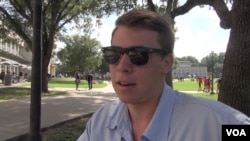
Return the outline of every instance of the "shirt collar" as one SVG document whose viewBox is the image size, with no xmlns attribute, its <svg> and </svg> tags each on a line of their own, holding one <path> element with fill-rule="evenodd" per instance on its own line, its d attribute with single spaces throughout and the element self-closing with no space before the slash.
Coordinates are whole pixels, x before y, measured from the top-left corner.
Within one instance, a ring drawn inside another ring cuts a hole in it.
<svg viewBox="0 0 250 141">
<path fill-rule="evenodd" d="M 155 140 L 167 139 L 168 137 L 170 122 L 171 117 L 175 101 L 175 97 L 174 91 L 170 87 L 165 84 L 162 93 L 161 98 L 158 105 L 154 115 L 146 130 L 143 135 L 145 137 L 152 141 Z M 116 101 L 118 102 L 111 103 L 113 104 L 109 113 L 110 117 L 110 119 L 107 123 L 107 128 L 114 130 L 116 129 L 123 137 L 126 137 L 131 138 L 131 124 L 128 111 L 127 105 L 120 101 Z"/>
<path fill-rule="evenodd" d="M 149 139 L 150 141 L 157 140 L 167 139 L 168 137 L 169 130 L 171 119 L 172 114 L 176 97 L 173 90 L 168 86 L 165 84 L 161 97 L 160 101 L 158 105 L 155 113 L 149 125 L 143 135 L 145 137 Z"/>
<path fill-rule="evenodd" d="M 111 130 L 116 130 L 121 136 L 127 140 L 133 140 L 132 133 L 131 123 L 130 120 L 127 105 L 124 103 L 120 101 L 118 101 L 112 104 L 117 104 L 115 105 L 110 106 L 112 107 L 110 111 L 109 112 L 110 119 L 111 120 L 107 121 L 107 128 L 109 128 Z"/>
</svg>

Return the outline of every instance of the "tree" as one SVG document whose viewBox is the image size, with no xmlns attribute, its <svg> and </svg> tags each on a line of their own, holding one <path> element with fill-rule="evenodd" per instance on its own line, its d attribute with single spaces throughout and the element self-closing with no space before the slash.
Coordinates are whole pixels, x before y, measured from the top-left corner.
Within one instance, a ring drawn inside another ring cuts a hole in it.
<svg viewBox="0 0 250 141">
<path fill-rule="evenodd" d="M 250 74 L 249 76 L 250 70 L 250 37 L 249 39 L 250 31 L 250 0 L 234 0 L 233 3 L 231 13 L 228 13 L 231 19 L 231 28 L 229 40 L 225 56 L 223 71 L 222 75 L 221 88 L 219 94 L 219 100 L 241 111 L 250 116 L 250 102 L 249 104 L 250 98 Z"/>
<path fill-rule="evenodd" d="M 101 63 L 101 57 L 98 49 L 99 49 L 101 45 L 100 44 L 96 39 L 91 39 L 88 35 L 87 37 L 83 36 L 75 35 L 71 37 L 65 37 L 63 40 L 66 45 L 67 46 L 58 52 L 58 57 L 62 63 L 63 68 L 64 68 L 68 69 L 65 71 L 73 72 L 77 70 L 85 71 L 96 70 L 96 69 Z"/>
<path fill-rule="evenodd" d="M 102 74 L 107 74 L 105 73 L 109 72 L 109 68 L 108 65 L 104 59 L 102 59 L 101 65 L 97 68 L 100 72 Z"/>
<path fill-rule="evenodd" d="M 105 5 L 96 0 L 84 0 L 86 1 L 78 0 L 43 0 L 43 20 L 42 43 L 42 92 L 48 92 L 48 82 L 47 78 L 48 68 L 53 49 L 55 46 L 54 42 L 58 36 L 60 36 L 59 31 L 67 31 L 66 25 L 68 24 L 75 23 L 75 27 L 79 30 L 85 32 L 90 32 L 86 26 L 88 26 L 90 18 L 102 16 L 104 14 L 108 15 L 109 10 L 114 10 L 114 6 L 109 6 L 108 10 Z M 11 40 L 5 35 L 10 35 L 14 33 L 21 38 L 24 43 L 24 46 L 30 50 L 32 50 L 32 35 L 33 27 L 32 27 L 34 3 L 30 0 L 10 0 L 1 2 L 0 9 L 0 19 L 1 23 L 0 30 L 0 37 L 6 40 Z"/>
<path fill-rule="evenodd" d="M 191 56 L 183 56 L 185 57 L 181 57 L 180 60 L 184 60 L 189 61 L 192 63 L 192 66 L 199 66 L 199 62 L 195 57 Z"/>
<path fill-rule="evenodd" d="M 222 74 L 223 64 L 225 53 L 220 53 L 218 54 L 214 53 L 210 53 L 210 54 L 203 58 L 202 59 L 200 65 L 203 66 L 207 66 L 208 71 L 211 76 L 212 72 L 212 67 L 214 67 L 213 69 L 214 77 L 221 77 Z"/>
<path fill-rule="evenodd" d="M 223 64 L 225 56 L 225 53 L 219 53 L 218 57 L 215 59 L 214 70 L 215 77 L 219 78 L 222 77 Z"/>
</svg>

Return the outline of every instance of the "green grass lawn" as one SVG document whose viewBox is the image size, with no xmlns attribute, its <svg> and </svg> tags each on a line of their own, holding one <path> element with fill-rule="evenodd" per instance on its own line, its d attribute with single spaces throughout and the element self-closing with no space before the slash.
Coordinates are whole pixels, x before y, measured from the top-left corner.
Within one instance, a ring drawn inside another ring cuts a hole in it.
<svg viewBox="0 0 250 141">
<path fill-rule="evenodd" d="M 213 95 L 206 93 L 196 94 L 192 94 L 192 93 L 190 94 L 196 97 L 199 97 L 203 98 L 217 101 L 218 97 L 218 95 L 216 94 L 211 94 Z"/>
<path fill-rule="evenodd" d="M 187 93 L 196 97 L 199 97 L 213 100 L 217 100 L 218 96 L 217 94 L 212 94 L 200 91 L 198 93 L 198 82 L 196 81 L 192 81 L 188 79 L 184 80 L 183 82 L 175 80 L 173 82 L 173 89 L 176 90 L 181 91 L 185 91 Z M 217 86 L 214 82 L 214 92 L 216 91 L 217 87 Z M 203 89 L 203 86 L 202 87 Z"/>
<path fill-rule="evenodd" d="M 211 95 L 208 93 L 201 92 L 197 92 L 198 87 L 198 83 L 195 81 L 186 80 L 183 82 L 179 82 L 181 81 L 174 80 L 173 83 L 173 89 L 176 90 L 180 91 L 184 91 L 194 96 L 210 99 L 215 100 L 217 100 L 217 94 Z M 30 96 L 30 89 L 31 83 L 29 82 L 25 82 L 27 83 L 23 83 L 20 85 L 25 87 L 9 87 L 0 89 L 0 100 L 5 100 L 21 98 Z M 49 80 L 48 85 L 49 88 L 75 88 L 74 78 L 51 78 L 53 79 Z M 43 93 L 42 96 L 49 96 L 58 95 L 67 94 L 67 92 L 51 91 L 50 93 Z M 96 84 L 93 84 L 93 88 L 102 88 L 107 86 L 107 84 L 102 81 L 98 80 L 100 81 L 96 81 Z M 81 82 L 79 86 L 79 88 L 88 88 L 88 85 L 86 80 L 81 80 Z M 214 85 L 214 91 L 217 89 L 216 85 Z"/>
<path fill-rule="evenodd" d="M 75 82 L 73 78 L 52 78 L 52 79 L 48 81 L 48 87 L 51 88 L 75 88 Z M 93 88 L 102 88 L 107 86 L 107 85 L 105 82 L 104 84 L 102 80 L 97 80 L 95 84 L 93 84 Z M 79 86 L 79 88 L 88 88 L 88 84 L 86 80 L 81 80 Z M 31 83 L 30 82 L 26 82 L 26 83 L 21 84 L 21 86 L 29 86 L 27 87 L 31 86 Z"/>
<path fill-rule="evenodd" d="M 69 79 L 53 79 L 49 80 L 48 86 L 51 88 L 55 87 L 70 88 L 75 88 L 75 80 L 71 78 L 67 78 Z M 108 85 L 101 80 L 95 80 L 95 83 L 93 84 L 93 88 L 102 88 L 107 86 Z M 81 80 L 79 86 L 79 88 L 88 88 L 88 84 L 86 80 Z"/>
<path fill-rule="evenodd" d="M 197 91 L 198 89 L 198 82 L 196 81 L 192 81 L 188 79 L 186 79 L 186 80 L 182 82 L 177 80 L 174 80 L 173 83 L 173 89 L 183 91 Z M 217 84 L 216 86 L 214 82 L 214 92 L 217 88 Z M 203 85 L 202 86 L 203 88 Z"/>
<path fill-rule="evenodd" d="M 31 83 L 30 82 L 26 82 L 19 85 L 24 87 L 10 87 L 0 88 L 0 100 L 7 100 L 14 99 L 25 98 L 30 97 L 30 89 Z M 63 79 L 59 78 L 61 79 L 53 79 L 49 80 L 48 85 L 49 88 L 75 88 L 74 78 L 68 79 Z M 69 94 L 65 91 L 51 91 L 48 93 L 42 93 L 42 96 L 51 96 Z M 93 84 L 93 88 L 102 88 L 108 85 L 102 81 L 97 81 L 97 83 L 95 84 Z M 81 80 L 81 82 L 79 86 L 79 88 L 88 88 L 88 85 L 86 80 Z"/>
<path fill-rule="evenodd" d="M 82 133 L 85 128 L 87 122 L 91 116 L 87 116 L 79 119 L 77 119 L 59 126 L 51 128 L 42 132 L 42 136 L 44 141 L 76 141 L 77 139 Z"/>
<path fill-rule="evenodd" d="M 8 87 L 4 88 L 1 88 L 0 91 L 0 100 L 6 100 L 15 99 L 26 98 L 30 97 L 30 88 L 22 87 Z M 42 96 L 52 96 L 61 95 L 68 94 L 67 92 L 63 91 L 51 91 L 48 93 L 42 93 Z"/>
</svg>

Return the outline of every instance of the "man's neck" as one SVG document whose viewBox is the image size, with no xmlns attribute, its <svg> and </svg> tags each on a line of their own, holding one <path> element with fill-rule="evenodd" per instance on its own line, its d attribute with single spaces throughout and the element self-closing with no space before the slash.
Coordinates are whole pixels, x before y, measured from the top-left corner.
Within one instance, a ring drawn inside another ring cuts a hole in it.
<svg viewBox="0 0 250 141">
<path fill-rule="evenodd" d="M 160 96 L 157 97 L 147 102 L 142 104 L 128 104 L 129 114 L 130 114 L 132 130 L 134 138 L 134 141 L 138 141 L 148 126 L 152 119 L 158 105 L 160 98 Z"/>
</svg>

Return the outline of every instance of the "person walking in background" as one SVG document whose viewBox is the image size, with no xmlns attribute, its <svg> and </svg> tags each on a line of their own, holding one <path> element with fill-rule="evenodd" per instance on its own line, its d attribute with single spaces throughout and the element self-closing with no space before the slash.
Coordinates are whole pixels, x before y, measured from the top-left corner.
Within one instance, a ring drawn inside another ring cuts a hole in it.
<svg viewBox="0 0 250 141">
<path fill-rule="evenodd" d="M 208 92 L 208 82 L 209 84 L 208 79 L 207 77 L 204 77 L 203 81 L 204 89 L 203 87 L 203 92 Z"/>
<path fill-rule="evenodd" d="M 21 70 L 19 73 L 18 80 L 18 82 L 21 82 L 22 81 L 23 73 Z"/>
<path fill-rule="evenodd" d="M 207 93 L 209 93 L 211 91 L 212 81 L 210 77 L 208 75 L 207 80 Z"/>
<path fill-rule="evenodd" d="M 80 82 L 80 70 L 79 70 L 75 72 L 75 80 L 76 90 L 80 90 L 78 89 Z"/>
<path fill-rule="evenodd" d="M 93 89 L 92 88 L 92 83 L 93 77 L 91 73 L 89 71 L 87 75 L 87 79 L 89 90 Z"/>
<path fill-rule="evenodd" d="M 4 79 L 5 73 L 4 71 L 1 71 L 0 76 L 0 80 L 1 78 L 2 83 L 4 83 Z"/>
<path fill-rule="evenodd" d="M 201 76 L 199 76 L 197 77 L 198 87 L 198 91 L 202 91 L 202 81 L 203 81 Z"/>
<path fill-rule="evenodd" d="M 216 94 L 217 93 L 218 94 L 220 90 L 221 78 L 219 78 L 216 80 L 217 86 Z"/>
<path fill-rule="evenodd" d="M 244 114 L 220 102 L 201 98 L 194 97 L 188 94 L 177 91 L 175 91 L 165 83 L 165 79 L 168 73 L 172 70 L 174 58 L 173 52 L 174 42 L 175 38 L 171 24 L 172 20 L 167 20 L 166 14 L 164 17 L 155 12 L 143 10 L 134 10 L 120 16 L 116 21 L 115 28 L 112 33 L 111 40 L 111 46 L 101 48 L 103 53 L 104 59 L 109 65 L 112 85 L 119 100 L 108 103 L 99 108 L 88 121 L 85 130 L 80 136 L 77 141 L 221 141 L 222 124 L 250 124 L 250 119 Z"/>
</svg>

